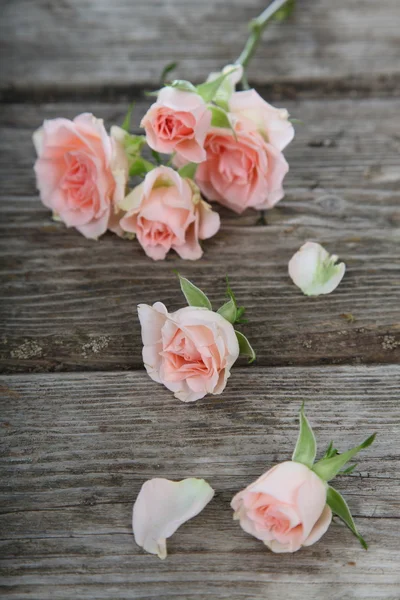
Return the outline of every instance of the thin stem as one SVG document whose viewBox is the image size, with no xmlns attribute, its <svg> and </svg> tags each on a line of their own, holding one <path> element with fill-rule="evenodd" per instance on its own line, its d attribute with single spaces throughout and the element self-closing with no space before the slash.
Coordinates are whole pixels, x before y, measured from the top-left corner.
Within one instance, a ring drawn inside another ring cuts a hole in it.
<svg viewBox="0 0 400 600">
<path fill-rule="evenodd" d="M 273 0 L 273 2 L 256 18 L 250 21 L 249 25 L 251 32 L 242 52 L 235 63 L 242 65 L 244 69 L 245 69 L 254 54 L 260 40 L 262 33 L 271 17 L 285 4 L 290 0 Z"/>
</svg>

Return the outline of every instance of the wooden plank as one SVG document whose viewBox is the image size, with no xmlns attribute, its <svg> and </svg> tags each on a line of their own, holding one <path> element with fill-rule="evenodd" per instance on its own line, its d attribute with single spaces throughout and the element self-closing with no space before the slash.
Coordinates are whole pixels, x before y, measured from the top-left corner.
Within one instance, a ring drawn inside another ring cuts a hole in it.
<svg viewBox="0 0 400 600">
<path fill-rule="evenodd" d="M 32 130 L 46 117 L 73 116 L 85 109 L 83 104 L 11 105 L 2 108 L 0 139 L 1 212 L 2 291 L 1 310 L 3 321 L 0 347 L 2 368 L 8 371 L 135 368 L 141 365 L 140 333 L 135 311 L 136 303 L 163 300 L 171 310 L 183 304 L 172 270 L 177 268 L 205 289 L 216 303 L 224 300 L 224 274 L 228 273 L 239 298 L 248 308 L 250 323 L 246 329 L 257 351 L 260 365 L 379 362 L 386 363 L 400 361 L 399 259 L 400 209 L 398 157 L 400 124 L 397 101 L 374 99 L 362 101 L 302 101 L 286 103 L 292 114 L 304 121 L 287 153 L 291 168 L 286 184 L 286 197 L 268 216 L 268 226 L 260 226 L 258 213 L 250 210 L 241 217 L 222 210 L 222 229 L 216 237 L 206 242 L 204 259 L 193 264 L 170 256 L 166 262 L 152 263 L 137 245 L 108 235 L 98 243 L 90 242 L 77 233 L 51 221 L 48 212 L 37 199 L 32 166 L 34 155 L 30 139 Z M 344 259 L 349 270 L 337 291 L 328 297 L 305 299 L 287 277 L 287 263 L 294 252 L 309 238 L 320 242 Z M 121 121 L 126 104 L 94 104 L 85 107 L 112 122 Z M 143 102 L 135 108 L 135 123 L 146 108 Z M 346 321 L 345 314 L 353 314 L 355 322 Z"/>
<path fill-rule="evenodd" d="M 165 64 L 170 61 L 180 61 L 178 77 L 202 81 L 209 73 L 236 59 L 247 38 L 247 22 L 258 15 L 266 6 L 266 0 L 213 0 L 179 0 L 135 2 L 128 0 L 64 0 L 60 3 L 41 0 L 14 0 L 2 6 L 2 58 L 0 66 L 2 74 L 2 90 L 79 89 L 95 86 L 102 89 L 109 86 L 150 84 L 157 81 Z M 357 78 L 369 81 L 370 86 L 377 88 L 390 83 L 392 76 L 399 76 L 399 34 L 400 6 L 397 0 L 355 0 L 350 4 L 345 0 L 303 0 L 288 22 L 271 24 L 265 35 L 265 39 L 252 63 L 250 76 L 257 84 L 273 81 L 298 83 Z"/>
<path fill-rule="evenodd" d="M 399 441 L 398 401 L 400 386 L 400 366 L 373 367 L 254 368 L 235 369 L 225 394 L 186 405 L 174 399 L 170 393 L 150 380 L 144 372 L 94 374 L 18 375 L 1 378 L 1 424 L 2 458 L 0 462 L 1 502 L 0 528 L 1 588 L 6 598 L 39 600 L 114 598 L 244 599 L 261 600 L 268 597 L 327 599 L 396 599 L 400 581 L 397 555 L 399 540 Z M 229 504 L 234 493 L 275 463 L 290 457 L 297 434 L 297 412 L 304 399 L 322 451 L 332 438 L 342 450 L 377 430 L 376 443 L 361 455 L 355 473 L 337 480 L 337 486 L 346 496 L 360 529 L 371 545 L 365 553 L 347 530 L 336 522 L 318 544 L 292 555 L 274 555 L 234 524 Z M 130 525 L 132 504 L 144 480 L 158 475 L 175 479 L 193 475 L 206 478 L 218 493 L 204 512 L 181 528 L 169 542 L 169 555 L 165 563 L 142 552 L 133 542 Z"/>
</svg>

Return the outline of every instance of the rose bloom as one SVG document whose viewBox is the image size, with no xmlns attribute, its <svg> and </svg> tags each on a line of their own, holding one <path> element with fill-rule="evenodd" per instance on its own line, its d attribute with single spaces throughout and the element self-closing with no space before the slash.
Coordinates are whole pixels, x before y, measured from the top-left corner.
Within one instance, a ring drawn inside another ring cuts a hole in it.
<svg viewBox="0 0 400 600">
<path fill-rule="evenodd" d="M 239 117 L 242 122 L 246 122 L 248 126 L 255 126 L 264 139 L 278 150 L 282 151 L 292 140 L 294 136 L 294 129 L 289 120 L 289 112 L 285 109 L 279 109 L 274 107 L 262 99 L 262 97 L 253 89 L 242 91 L 233 93 L 229 101 L 229 110 L 232 115 Z"/>
<path fill-rule="evenodd" d="M 37 184 L 43 204 L 52 210 L 54 214 L 69 227 L 75 227 L 87 238 L 97 238 L 105 232 L 113 215 L 116 204 L 123 199 L 128 175 L 128 165 L 123 149 L 116 140 L 108 135 L 101 120 L 88 113 L 84 113 L 76 117 L 73 121 L 62 118 L 44 121 L 43 126 L 34 133 L 33 140 L 38 156 L 34 168 L 36 174 Z"/>
<path fill-rule="evenodd" d="M 219 314 L 204 308 L 188 306 L 170 314 L 162 303 L 158 302 L 151 306 L 140 303 L 138 310 L 142 333 L 144 365 L 150 377 L 155 381 L 163 384 L 174 393 L 175 397 L 185 402 L 190 402 L 202 398 L 207 394 L 220 394 L 224 390 L 232 366 L 239 356 L 239 346 L 233 326 Z"/>
<path fill-rule="evenodd" d="M 196 180 L 203 194 L 210 200 L 216 201 L 239 213 L 250 207 L 261 210 L 271 208 L 283 197 L 284 193 L 282 185 L 283 179 L 289 167 L 282 153 L 272 145 L 266 142 L 260 133 L 246 123 L 238 120 L 235 124 L 236 140 L 230 129 L 223 128 L 211 128 L 206 138 L 205 145 L 207 156 L 206 160 L 197 167 Z M 182 164 L 181 156 L 179 155 L 176 162 Z"/>
<path fill-rule="evenodd" d="M 148 256 L 156 260 L 164 259 L 169 250 L 174 249 L 182 259 L 197 260 L 204 254 L 198 241 L 214 236 L 220 226 L 220 217 L 208 204 L 201 199 L 197 186 L 190 179 L 184 179 L 172 168 L 161 166 L 154 169 L 147 174 L 144 181 L 131 192 L 120 205 L 127 212 L 120 222 L 120 226 L 123 231 L 136 234 L 139 242 Z"/>
<path fill-rule="evenodd" d="M 141 127 L 145 128 L 148 146 L 159 152 L 170 154 L 177 152 L 189 162 L 199 163 L 205 159 L 204 141 L 211 122 L 211 114 L 204 101 L 198 94 L 179 90 L 171 87 L 165 87 L 158 94 L 157 102 L 152 105 L 142 120 Z"/>
<path fill-rule="evenodd" d="M 326 503 L 326 484 L 312 471 L 304 465 L 296 462 L 288 461 L 277 465 L 236 495 L 230 504 L 235 512 L 234 518 L 239 520 L 242 528 L 248 533 L 259 539 L 274 552 L 295 552 L 303 546 L 310 546 L 320 539 L 327 530 L 331 522 L 332 515 L 331 510 Z"/>
</svg>

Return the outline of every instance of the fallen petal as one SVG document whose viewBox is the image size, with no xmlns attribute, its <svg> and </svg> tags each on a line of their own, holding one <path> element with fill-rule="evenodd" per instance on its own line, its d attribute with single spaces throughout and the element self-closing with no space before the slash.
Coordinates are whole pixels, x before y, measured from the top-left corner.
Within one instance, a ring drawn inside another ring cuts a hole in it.
<svg viewBox="0 0 400 600">
<path fill-rule="evenodd" d="M 157 554 L 161 559 L 165 559 L 167 555 L 166 541 L 181 525 L 201 512 L 214 496 L 214 491 L 204 479 L 188 478 L 178 482 L 160 478 L 155 478 L 145 482 L 140 491 L 133 508 L 133 518 L 132 523 L 135 542 L 146 551 L 152 554 Z"/>
<path fill-rule="evenodd" d="M 344 275 L 346 267 L 344 263 L 335 264 L 338 259 L 337 255 L 330 255 L 320 244 L 312 242 L 307 242 L 294 255 L 289 262 L 288 268 L 290 277 L 295 284 L 302 290 L 305 295 L 312 296 L 317 296 L 323 294 L 329 294 L 338 286 Z"/>
</svg>

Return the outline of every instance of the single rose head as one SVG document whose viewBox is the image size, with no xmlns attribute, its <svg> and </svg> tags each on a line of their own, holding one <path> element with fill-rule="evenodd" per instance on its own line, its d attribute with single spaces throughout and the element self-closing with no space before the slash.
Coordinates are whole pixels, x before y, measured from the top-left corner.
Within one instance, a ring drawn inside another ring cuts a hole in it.
<svg viewBox="0 0 400 600">
<path fill-rule="evenodd" d="M 204 254 L 198 241 L 213 237 L 220 227 L 220 217 L 201 197 L 198 189 L 194 182 L 181 176 L 171 168 L 163 166 L 159 166 L 148 173 L 143 182 L 132 191 L 119 206 L 127 211 L 120 221 L 120 226 L 123 231 L 135 234 L 139 242 L 148 256 L 156 260 L 162 260 L 171 249 L 176 251 L 182 259 L 197 260 Z"/>
<path fill-rule="evenodd" d="M 308 546 L 319 540 L 329 527 L 332 516 L 331 510 L 326 503 L 326 485 L 311 469 L 297 462 L 287 461 L 274 467 L 234 497 L 231 504 L 234 511 L 234 518 L 239 520 L 242 528 L 248 533 L 260 540 L 273 551 L 278 553 L 287 552 L 295 552 L 303 546 Z"/>
<path fill-rule="evenodd" d="M 260 540 L 274 552 L 278 553 L 298 551 L 302 546 L 310 546 L 320 539 L 327 530 L 332 520 L 332 513 L 339 517 L 359 540 L 363 548 L 368 547 L 358 531 L 346 502 L 339 492 L 327 483 L 339 474 L 345 475 L 353 471 L 356 465 L 343 469 L 350 460 L 360 451 L 373 443 L 375 435 L 371 436 L 359 445 L 347 451 L 340 453 L 330 444 L 322 458 L 316 462 L 317 444 L 312 428 L 305 415 L 304 402 L 300 412 L 300 430 L 291 461 L 286 461 L 275 466 L 251 484 L 235 495 L 231 503 L 235 517 L 245 531 Z"/>
<path fill-rule="evenodd" d="M 206 160 L 199 165 L 196 174 L 196 180 L 202 192 L 208 200 L 216 201 L 241 214 L 246 208 L 263 209 L 272 208 L 284 195 L 282 184 L 289 167 L 282 153 L 275 147 L 266 141 L 258 131 L 249 127 L 238 120 L 234 126 L 235 135 L 228 128 L 213 128 L 208 132 L 205 142 Z M 182 157 L 178 156 L 178 164 Z"/>
<path fill-rule="evenodd" d="M 253 89 L 233 93 L 229 101 L 229 110 L 231 114 L 239 118 L 250 127 L 254 126 L 264 139 L 278 150 L 281 151 L 291 142 L 294 136 L 294 130 L 293 126 L 289 120 L 289 115 L 287 109 L 279 109 L 274 107 L 262 99 L 260 95 Z"/>
<path fill-rule="evenodd" d="M 196 93 L 181 90 L 168 86 L 160 91 L 156 102 L 150 108 L 142 120 L 141 125 L 145 130 L 148 145 L 153 149 L 159 152 L 169 154 L 179 152 L 187 161 L 199 163 L 205 159 L 204 141 L 211 122 L 211 114 L 202 98 Z"/>
<path fill-rule="evenodd" d="M 306 296 L 317 296 L 323 294 L 328 294 L 335 290 L 341 281 L 345 273 L 346 267 L 344 263 L 337 264 L 338 257 L 335 255 L 330 255 L 320 244 L 313 242 L 307 242 L 295 253 L 289 262 L 288 269 L 289 275 L 296 286 L 298 286 Z"/>
<path fill-rule="evenodd" d="M 158 555 L 160 559 L 165 559 L 167 555 L 166 539 L 172 536 L 181 525 L 201 512 L 214 496 L 214 491 L 204 479 L 188 478 L 178 482 L 160 478 L 155 478 L 145 482 L 142 487 L 134 504 L 132 524 L 135 542 L 147 552 Z"/>
<path fill-rule="evenodd" d="M 224 389 L 232 367 L 239 355 L 239 344 L 232 324 L 219 314 L 205 308 L 188 306 L 170 314 L 162 303 L 158 302 L 151 306 L 142 303 L 137 307 L 141 326 L 143 346 L 143 362 L 149 376 L 155 381 L 161 383 L 174 393 L 175 397 L 184 402 L 191 402 L 202 398 L 207 394 L 220 394 Z"/>
<path fill-rule="evenodd" d="M 70 227 L 76 227 L 85 237 L 96 239 L 104 233 L 112 220 L 118 203 L 123 199 L 128 175 L 128 166 L 125 154 L 118 140 L 108 135 L 101 120 L 88 113 L 84 113 L 71 120 L 60 118 L 45 121 L 42 127 L 35 132 L 33 139 L 38 158 L 35 163 L 35 169 L 37 184 L 43 204 L 53 211 L 54 215 Z"/>
</svg>

